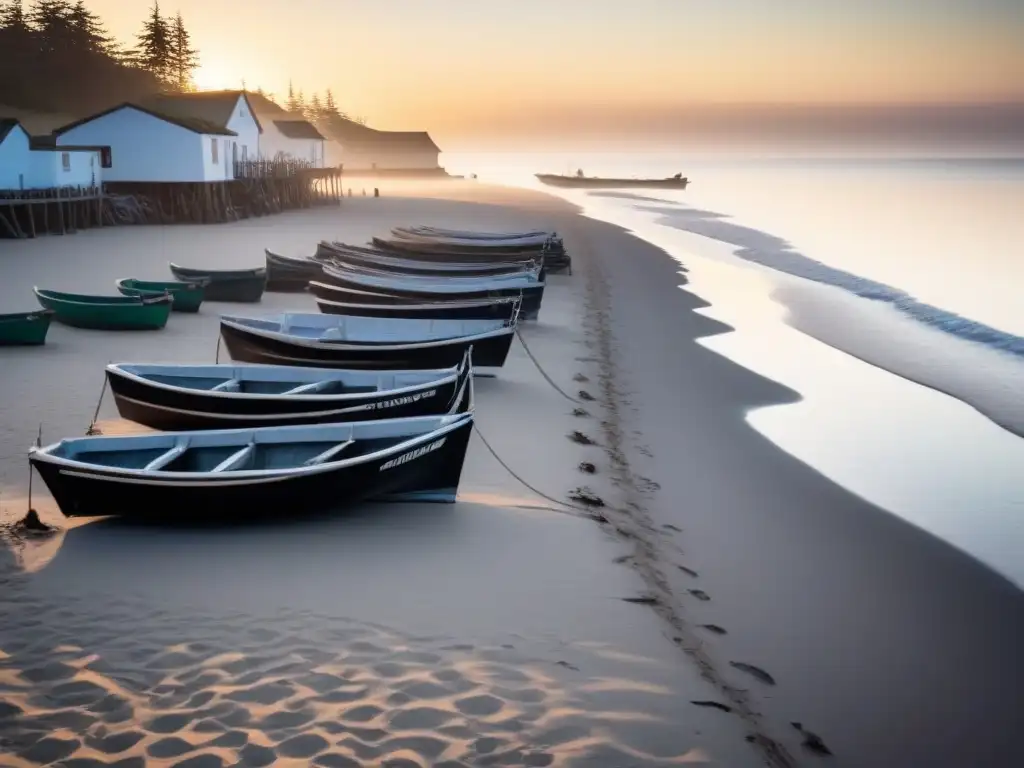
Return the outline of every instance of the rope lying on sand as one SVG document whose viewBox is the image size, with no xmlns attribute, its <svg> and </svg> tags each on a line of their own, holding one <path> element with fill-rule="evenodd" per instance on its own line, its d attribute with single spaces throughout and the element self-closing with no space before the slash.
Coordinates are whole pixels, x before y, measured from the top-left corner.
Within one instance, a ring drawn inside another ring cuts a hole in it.
<svg viewBox="0 0 1024 768">
<path fill-rule="evenodd" d="M 580 401 L 569 395 L 557 385 L 543 369 L 540 364 L 529 349 L 524 340 L 518 327 L 515 332 L 527 354 L 543 377 L 550 383 L 552 387 L 564 397 L 574 403 L 579 403 Z"/>
<path fill-rule="evenodd" d="M 559 513 L 592 520 L 603 521 L 604 517 L 586 508 L 570 504 L 547 495 L 529 483 L 511 468 L 498 454 L 479 429 L 479 425 L 474 421 L 473 428 L 487 449 L 503 468 L 526 488 L 544 499 L 564 508 L 552 510 Z"/>
</svg>

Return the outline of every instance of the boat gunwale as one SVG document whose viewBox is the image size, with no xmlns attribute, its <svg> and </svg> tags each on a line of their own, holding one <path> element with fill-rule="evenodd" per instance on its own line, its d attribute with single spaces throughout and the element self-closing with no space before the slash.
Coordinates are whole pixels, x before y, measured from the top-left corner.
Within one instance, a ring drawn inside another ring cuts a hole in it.
<svg viewBox="0 0 1024 768">
<path fill-rule="evenodd" d="M 66 438 L 44 447 L 30 447 L 29 457 L 55 465 L 63 472 L 92 472 L 99 479 L 115 482 L 122 479 L 129 482 L 150 481 L 154 484 L 180 485 L 190 481 L 200 481 L 198 485 L 232 485 L 255 481 L 269 481 L 310 476 L 378 460 L 394 454 L 400 454 L 422 443 L 427 443 L 454 431 L 468 422 L 472 424 L 475 412 L 471 410 L 463 413 L 368 422 L 377 425 L 391 422 L 412 421 L 419 419 L 452 419 L 448 423 L 389 447 L 374 452 L 309 466 L 286 467 L 278 469 L 240 470 L 214 478 L 212 472 L 174 472 L 107 466 L 54 455 L 52 451 L 70 440 Z M 209 430 L 204 433 L 233 433 L 254 435 L 261 430 L 289 429 L 293 427 L 263 427 L 255 429 Z M 110 438 L 103 436 L 88 436 L 69 439 L 76 441 L 104 440 Z M 175 444 L 190 432 L 153 433 L 162 436 L 170 434 L 176 438 Z M 346 423 L 317 425 L 323 427 L 342 427 Z M 364 426 L 367 422 L 346 424 L 348 426 Z"/>
<path fill-rule="evenodd" d="M 209 280 L 184 281 L 180 280 L 156 281 L 152 281 L 142 280 L 138 278 L 129 277 L 127 278 L 119 278 L 114 281 L 117 288 L 142 293 L 153 294 L 168 293 L 172 294 L 177 291 L 194 291 L 201 290 L 209 285 Z M 142 288 L 125 285 L 129 282 L 135 282 L 154 285 L 174 285 L 177 287 L 171 288 L 166 287 L 161 291 L 155 288 Z"/>
<path fill-rule="evenodd" d="M 122 369 L 120 365 L 134 365 L 129 363 L 114 363 L 106 365 L 106 371 L 151 387 L 171 391 L 191 392 L 229 399 L 311 402 L 328 402 L 332 400 L 342 401 L 351 399 L 382 396 L 386 393 L 400 395 L 414 390 L 446 385 L 460 376 L 466 359 L 459 366 L 443 369 L 428 369 L 422 372 L 429 374 L 433 370 L 446 372 L 443 377 L 420 384 L 411 385 L 397 389 L 377 390 L 372 392 L 342 393 L 331 395 L 303 394 L 292 395 L 215 391 L 195 389 L 177 386 L 154 381 Z M 308 370 L 320 370 L 326 373 L 345 372 L 345 369 L 318 369 L 310 367 L 274 366 L 291 368 L 297 371 Z M 385 375 L 399 373 L 404 371 L 379 371 Z M 353 373 L 367 373 L 367 371 L 352 369 Z M 246 366 L 229 366 L 238 369 Z M 409 373 L 420 373 L 410 369 Z"/>
<path fill-rule="evenodd" d="M 41 309 L 17 313 L 10 313 L 0 314 L 0 322 L 14 322 L 35 321 L 44 318 L 52 318 L 56 314 L 55 310 L 47 308 L 39 308 Z"/>
<path fill-rule="evenodd" d="M 205 275 L 208 281 L 212 282 L 259 278 L 267 278 L 266 266 L 239 269 L 235 270 L 216 270 L 185 267 L 173 262 L 168 262 L 171 271 L 178 270 L 184 274 Z"/>
<path fill-rule="evenodd" d="M 34 285 L 33 290 L 38 298 L 83 307 L 101 307 L 140 308 L 173 303 L 173 297 L 170 293 L 130 296 L 123 295 L 117 296 L 95 296 L 100 299 L 124 299 L 124 301 L 88 302 L 62 297 L 73 296 L 91 296 L 91 294 L 78 294 L 66 293 L 49 289 L 41 289 Z M 50 296 L 46 294 L 57 294 L 57 296 Z M 130 301 L 134 299 L 138 301 Z"/>
<path fill-rule="evenodd" d="M 450 345 L 454 343 L 471 343 L 515 333 L 517 327 L 511 324 L 493 330 L 471 335 L 448 337 L 417 342 L 387 343 L 363 343 L 325 342 L 312 339 L 306 340 L 298 336 L 256 328 L 230 320 L 221 315 L 220 319 L 222 328 L 226 325 L 238 331 L 310 349 L 358 351 L 372 350 L 377 351 L 392 351 L 431 348 Z"/>
<path fill-rule="evenodd" d="M 351 302 L 341 302 L 314 294 L 315 299 L 336 306 L 349 306 L 361 308 L 376 308 L 392 306 L 403 309 L 454 309 L 512 304 L 522 299 L 518 296 L 504 296 L 475 299 L 468 299 L 446 302 L 426 302 L 418 304 L 363 304 Z M 316 281 L 310 281 L 311 286 L 314 283 L 319 286 L 329 289 L 336 289 L 340 287 Z M 388 296 L 388 294 L 374 294 L 369 295 Z M 339 290 L 349 290 L 343 288 Z"/>
</svg>

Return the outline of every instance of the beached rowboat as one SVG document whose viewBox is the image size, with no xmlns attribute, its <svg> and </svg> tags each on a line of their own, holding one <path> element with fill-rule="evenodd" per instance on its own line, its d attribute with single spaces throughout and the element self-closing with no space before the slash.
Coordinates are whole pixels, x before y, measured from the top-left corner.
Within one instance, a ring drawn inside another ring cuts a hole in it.
<svg viewBox="0 0 1024 768">
<path fill-rule="evenodd" d="M 0 346 L 31 346 L 44 345 L 54 311 L 45 309 L 29 312 L 5 314 L 0 315 Z"/>
<path fill-rule="evenodd" d="M 467 349 L 472 348 L 474 366 L 499 367 L 504 364 L 515 330 L 515 321 L 487 320 L 430 320 L 288 313 L 261 318 L 221 316 L 221 335 L 233 359 L 246 362 L 276 365 L 383 370 L 419 370 L 453 366 L 461 361 Z"/>
<path fill-rule="evenodd" d="M 266 287 L 267 271 L 265 267 L 261 267 L 235 270 L 211 270 L 190 268 L 171 263 L 169 267 L 173 275 L 180 281 L 189 282 L 201 281 L 205 283 L 205 299 L 209 301 L 242 302 L 259 302 Z"/>
<path fill-rule="evenodd" d="M 276 292 L 300 292 L 305 290 L 309 280 L 317 278 L 320 274 L 321 268 L 319 263 L 309 258 L 301 258 L 284 256 L 265 249 L 267 280 L 266 290 Z"/>
<path fill-rule="evenodd" d="M 364 266 L 400 273 L 416 275 L 431 275 L 436 277 L 487 276 L 506 274 L 522 274 L 540 269 L 540 258 L 535 261 L 460 262 L 417 259 L 400 256 L 374 248 L 369 248 L 349 245 L 342 243 L 323 243 L 323 250 L 332 253 L 331 257 L 324 260 L 330 262 L 335 261 L 357 267 Z M 323 269 L 318 264 L 318 272 Z"/>
<path fill-rule="evenodd" d="M 143 281 L 132 278 L 124 278 L 116 281 L 116 287 L 123 296 L 158 296 L 169 292 L 173 300 L 172 311 L 193 313 L 198 311 L 204 297 L 204 284 L 200 282 L 154 281 Z"/>
<path fill-rule="evenodd" d="M 314 282 L 309 285 L 316 296 L 317 305 L 322 313 L 329 314 L 351 315 L 367 317 L 398 317 L 428 319 L 487 319 L 510 320 L 516 314 L 520 300 L 507 298 L 425 303 L 354 303 L 330 298 L 330 292 L 337 290 L 343 294 L 345 289 L 337 289 L 329 285 Z"/>
<path fill-rule="evenodd" d="M 521 317 L 529 321 L 537 318 L 543 298 L 545 283 L 531 280 L 476 280 L 414 279 L 407 276 L 393 276 L 354 271 L 325 264 L 323 283 L 346 289 L 393 297 L 403 303 L 427 303 L 495 298 L 513 298 L 522 296 Z"/>
<path fill-rule="evenodd" d="M 436 370 L 410 371 L 362 371 L 263 365 L 182 365 L 114 364 L 106 366 L 107 379 L 121 417 L 153 428 L 170 431 L 292 425 L 448 414 L 464 384 L 473 376 L 469 349 L 458 367 Z"/>
<path fill-rule="evenodd" d="M 76 294 L 40 289 L 35 286 L 34 291 L 40 304 L 47 309 L 53 310 L 55 319 L 66 325 L 82 328 L 108 330 L 158 330 L 165 326 L 172 307 L 172 297 L 168 294 L 145 296 L 103 296 Z"/>
<path fill-rule="evenodd" d="M 366 499 L 454 502 L 473 422 L 465 394 L 456 413 L 450 415 L 347 423 L 263 428 L 72 438 L 29 452 L 30 462 L 43 479 L 65 517 L 113 515 L 143 519 L 219 518 L 240 521 L 267 515 L 290 517 L 309 511 L 335 509 Z"/>
</svg>

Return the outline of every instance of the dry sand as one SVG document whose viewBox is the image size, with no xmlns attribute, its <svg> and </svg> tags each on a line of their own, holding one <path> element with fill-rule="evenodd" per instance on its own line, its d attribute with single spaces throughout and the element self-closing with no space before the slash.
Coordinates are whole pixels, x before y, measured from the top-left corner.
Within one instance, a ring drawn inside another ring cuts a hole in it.
<svg viewBox="0 0 1024 768">
<path fill-rule="evenodd" d="M 559 388 L 580 402 L 570 402 L 542 377 L 518 341 L 499 377 L 477 382 L 480 433 L 515 473 L 555 501 L 584 484 L 606 502 L 597 521 L 523 488 L 474 436 L 457 505 L 382 505 L 304 522 L 205 530 L 141 527 L 110 520 L 79 525 L 50 540 L 19 542 L 0 561 L 0 765 L 33 765 L 74 756 L 66 765 L 359 765 L 658 765 L 1014 766 L 1024 764 L 1024 748 L 1013 730 L 1024 707 L 1019 645 L 1024 633 L 1024 603 L 1020 591 L 960 553 L 843 490 L 763 439 L 743 420 L 746 410 L 799 397 L 698 345 L 698 338 L 730 329 L 696 313 L 701 300 L 679 289 L 678 265 L 660 251 L 543 195 L 454 183 L 384 188 L 384 197 L 346 200 L 342 209 L 304 212 L 220 227 L 109 230 L 29 243 L 0 243 L 0 300 L 6 308 L 32 307 L 30 285 L 103 290 L 118 276 L 160 277 L 166 261 L 239 265 L 260 262 L 263 246 L 303 254 L 321 237 L 359 240 L 399 222 L 487 228 L 554 226 L 564 233 L 574 259 L 574 275 L 552 277 L 539 321 L 522 328 L 527 346 Z M 24 511 L 25 451 L 43 420 L 45 439 L 83 432 L 91 420 L 107 360 L 210 360 L 215 353 L 217 312 L 240 307 L 210 304 L 199 317 L 177 317 L 159 334 L 101 334 L 54 327 L 45 350 L 3 351 L 0 475 L 7 516 Z M 309 297 L 270 295 L 256 311 L 314 305 Z M 821 737 L 833 756 L 815 753 L 793 721 Z M 576 429 L 594 444 L 568 439 Z"/>
<path fill-rule="evenodd" d="M 610 477 L 581 473 L 580 462 L 602 463 L 603 449 L 568 439 L 576 428 L 597 435 L 600 419 L 579 417 L 517 343 L 497 378 L 477 381 L 479 431 L 511 469 L 553 501 L 534 494 L 509 474 L 474 435 L 457 505 L 370 505 L 334 516 L 229 529 L 146 527 L 109 519 L 70 526 L 51 510 L 43 516 L 66 529 L 54 537 L 8 539 L 0 565 L 0 765 L 132 766 L 305 765 L 348 766 L 761 764 L 743 724 L 711 705 L 720 695 L 678 652 L 664 623 L 645 606 L 631 601 L 647 591 L 642 578 L 620 560 L 628 550 L 580 511 L 557 502 L 581 484 L 610 497 Z M 261 262 L 264 246 L 290 253 L 309 252 L 320 237 L 359 240 L 403 222 L 504 229 L 559 225 L 572 210 L 544 196 L 452 184 L 444 193 L 477 202 L 386 197 L 348 200 L 341 210 L 315 210 L 221 227 L 105 230 L 59 239 L 1 245 L 4 306 L 32 307 L 32 284 L 87 291 L 109 290 L 118 275 L 166 275 L 165 261 L 229 266 Z M 25 451 L 43 421 L 44 441 L 82 433 L 91 421 L 108 360 L 203 361 L 215 357 L 218 312 L 316 308 L 310 296 L 268 294 L 261 307 L 207 304 L 198 316 L 174 316 L 162 332 L 114 334 L 53 327 L 46 348 L 3 351 L 2 513 L 10 522 L 25 510 Z M 586 279 L 554 275 L 539 320 L 522 329 L 530 350 L 561 389 L 576 390 L 577 357 L 587 357 L 583 326 Z M 107 400 L 100 423 L 107 432 L 125 428 Z M 33 504 L 47 510 L 38 479 Z"/>
</svg>

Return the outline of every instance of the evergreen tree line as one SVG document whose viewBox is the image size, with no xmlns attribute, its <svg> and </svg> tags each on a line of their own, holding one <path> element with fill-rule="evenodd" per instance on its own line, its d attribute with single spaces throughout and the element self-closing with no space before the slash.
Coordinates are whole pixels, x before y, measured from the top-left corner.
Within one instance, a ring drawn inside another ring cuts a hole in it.
<svg viewBox="0 0 1024 768">
<path fill-rule="evenodd" d="M 291 113 L 302 115 L 310 122 L 316 124 L 330 124 L 332 120 L 341 119 L 350 121 L 365 125 L 367 120 L 363 117 L 351 115 L 340 109 L 336 102 L 331 89 L 327 89 L 322 97 L 314 92 L 307 100 L 301 88 L 296 90 L 290 81 L 284 107 Z M 257 89 L 259 95 L 264 95 L 261 90 Z"/>
<path fill-rule="evenodd" d="M 155 0 L 133 47 L 123 46 L 107 32 L 101 19 L 87 7 L 85 0 L 0 0 L 0 70 L 6 74 L 0 81 L 0 105 L 38 111 L 69 113 L 106 107 L 122 101 L 140 98 L 162 91 L 179 91 L 192 89 L 192 74 L 198 65 L 198 55 L 180 13 L 172 18 L 164 18 Z"/>
</svg>

